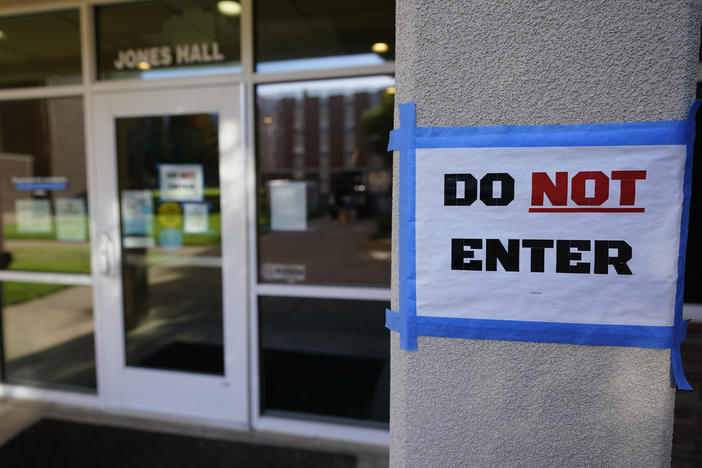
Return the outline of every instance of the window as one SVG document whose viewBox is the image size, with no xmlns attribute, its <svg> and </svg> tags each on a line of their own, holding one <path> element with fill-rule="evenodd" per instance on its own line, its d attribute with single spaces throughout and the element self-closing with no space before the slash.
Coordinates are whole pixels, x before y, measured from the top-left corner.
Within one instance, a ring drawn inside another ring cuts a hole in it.
<svg viewBox="0 0 702 468">
<path fill-rule="evenodd" d="M 81 59 L 79 17 L 77 10 L 0 18 L 0 87 L 16 87 L 73 84 L 81 82 Z"/>
<path fill-rule="evenodd" d="M 293 415 L 309 418 L 327 420 L 355 420 L 373 426 L 386 427 L 389 420 L 389 375 L 390 367 L 389 332 L 384 326 L 384 310 L 390 304 L 380 301 L 366 301 L 280 297 L 260 297 L 259 301 L 261 410 L 264 415 Z"/>
<path fill-rule="evenodd" d="M 374 65 L 382 64 L 394 60 L 395 15 L 394 1 L 382 0 L 365 0 L 350 2 L 320 1 L 259 0 L 255 2 L 257 71 L 262 73 Z"/>
<path fill-rule="evenodd" d="M 390 273 L 392 156 L 385 147 L 393 116 L 393 78 L 386 76 L 367 77 L 261 85 L 257 87 L 259 255 L 259 275 L 262 282 L 372 285 L 389 286 Z"/>
<path fill-rule="evenodd" d="M 702 303 L 702 246 L 700 240 L 702 236 L 702 166 L 702 121 L 702 113 L 698 113 L 696 125 L 696 137 L 694 151 L 693 173 L 692 178 L 690 211 L 685 276 L 685 302 L 692 303 Z M 697 97 L 702 99 L 702 82 L 697 83 Z"/>
<path fill-rule="evenodd" d="M 219 116 L 215 114 L 186 114 L 140 117 L 125 117 L 115 119 L 117 146 L 117 165 L 121 220 L 122 249 L 122 282 L 125 336 L 126 364 L 131 366 L 224 375 L 221 223 L 219 165 Z M 169 189 L 168 177 L 179 174 L 194 182 L 193 187 Z"/>
<path fill-rule="evenodd" d="M 61 284 L 14 282 L 0 283 L 1 311 L 3 338 L 3 366 L 5 380 L 10 383 L 82 391 L 94 392 L 96 388 L 96 377 L 92 299 L 92 288 L 88 286 L 74 286 Z"/>
<path fill-rule="evenodd" d="M 390 283 L 392 186 L 392 154 L 385 149 L 394 114 L 394 79 L 391 74 L 394 57 L 394 2 L 385 0 L 350 3 L 312 1 L 262 0 L 254 2 L 255 58 L 259 78 L 279 80 L 260 84 L 255 87 L 257 242 L 258 278 L 258 320 L 259 414 L 387 429 L 389 417 L 389 333 L 383 323 Z M 290 81 L 286 72 L 297 72 L 301 79 Z M 378 71 L 361 75 L 354 67 Z M 331 69 L 320 76 L 319 69 Z"/>
<path fill-rule="evenodd" d="M 98 75 L 100 79 L 131 78 L 159 78 L 223 72 L 240 70 L 240 29 L 239 20 L 240 10 L 219 9 L 215 0 L 161 0 L 148 2 L 96 7 L 95 15 L 98 61 Z"/>
<path fill-rule="evenodd" d="M 88 226 L 87 186 L 83 123 L 83 99 L 78 97 L 0 102 L 0 252 L 5 252 L 4 268 L 15 270 L 90 274 L 90 254 Z"/>
</svg>

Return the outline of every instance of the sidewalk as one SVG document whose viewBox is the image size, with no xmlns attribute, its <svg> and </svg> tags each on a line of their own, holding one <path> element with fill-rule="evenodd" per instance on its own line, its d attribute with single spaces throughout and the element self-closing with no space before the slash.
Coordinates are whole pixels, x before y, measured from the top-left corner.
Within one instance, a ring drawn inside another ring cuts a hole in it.
<svg viewBox="0 0 702 468">
<path fill-rule="evenodd" d="M 277 434 L 207 427 L 171 421 L 161 421 L 107 413 L 100 410 L 75 407 L 7 398 L 1 398 L 0 403 L 0 445 L 3 445 L 13 437 L 43 418 L 57 419 L 67 421 L 97 424 L 106 426 L 206 438 L 215 440 L 240 442 L 261 445 L 302 449 L 351 455 L 357 457 L 357 468 L 388 468 L 388 449 L 379 447 Z"/>
</svg>

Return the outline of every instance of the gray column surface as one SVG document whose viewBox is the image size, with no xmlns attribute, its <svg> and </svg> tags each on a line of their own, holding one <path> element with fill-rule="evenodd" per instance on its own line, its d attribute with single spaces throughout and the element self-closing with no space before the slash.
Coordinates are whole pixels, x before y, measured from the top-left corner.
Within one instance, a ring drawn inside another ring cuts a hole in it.
<svg viewBox="0 0 702 468">
<path fill-rule="evenodd" d="M 684 119 L 694 99 L 702 8 L 696 0 L 397 0 L 396 103 L 416 102 L 418 126 L 461 126 L 507 124 L 570 124 Z M 670 465 L 675 390 L 670 385 L 670 350 L 419 337 L 417 353 L 401 350 L 397 333 L 391 333 L 391 427 L 390 462 L 392 467 L 590 466 L 653 467 Z M 398 256 L 397 151 L 395 157 L 392 306 L 398 306 Z"/>
</svg>

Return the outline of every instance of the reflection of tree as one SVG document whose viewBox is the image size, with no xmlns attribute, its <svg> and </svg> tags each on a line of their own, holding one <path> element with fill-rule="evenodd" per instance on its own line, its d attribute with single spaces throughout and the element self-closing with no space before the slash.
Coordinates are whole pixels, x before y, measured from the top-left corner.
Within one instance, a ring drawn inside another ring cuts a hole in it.
<svg viewBox="0 0 702 468">
<path fill-rule="evenodd" d="M 384 160 L 387 168 L 391 166 L 391 154 L 387 150 L 387 146 L 388 136 L 393 127 L 394 105 L 394 95 L 387 92 L 382 94 L 382 99 L 373 108 L 369 109 L 363 113 L 361 120 L 363 128 L 366 133 L 367 139 L 374 152 L 385 156 Z"/>
<path fill-rule="evenodd" d="M 394 95 L 388 92 L 384 92 L 380 101 L 372 108 L 364 112 L 361 118 L 361 123 L 366 134 L 367 141 L 374 153 L 382 156 L 383 165 L 388 171 L 392 164 L 392 153 L 387 151 L 387 144 L 389 132 L 392 130 L 394 114 Z M 391 236 L 391 219 L 388 212 L 382 212 L 376 217 L 377 227 L 376 232 L 372 234 L 371 239 L 389 239 Z"/>
</svg>

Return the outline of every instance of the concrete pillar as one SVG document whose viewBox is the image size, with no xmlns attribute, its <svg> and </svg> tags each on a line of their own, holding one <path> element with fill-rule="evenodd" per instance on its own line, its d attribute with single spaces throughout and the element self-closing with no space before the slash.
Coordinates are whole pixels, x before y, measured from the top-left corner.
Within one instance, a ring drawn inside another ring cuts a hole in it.
<svg viewBox="0 0 702 468">
<path fill-rule="evenodd" d="M 417 102 L 417 126 L 574 124 L 684 119 L 695 95 L 701 12 L 700 2 L 679 0 L 504 0 L 397 0 L 396 102 Z M 523 466 L 669 466 L 675 390 L 670 387 L 670 350 L 471 340 L 419 337 L 417 353 L 401 350 L 397 333 L 392 333 L 390 461 L 392 467 Z M 397 260 L 397 205 L 394 206 L 393 307 L 398 305 Z"/>
</svg>

